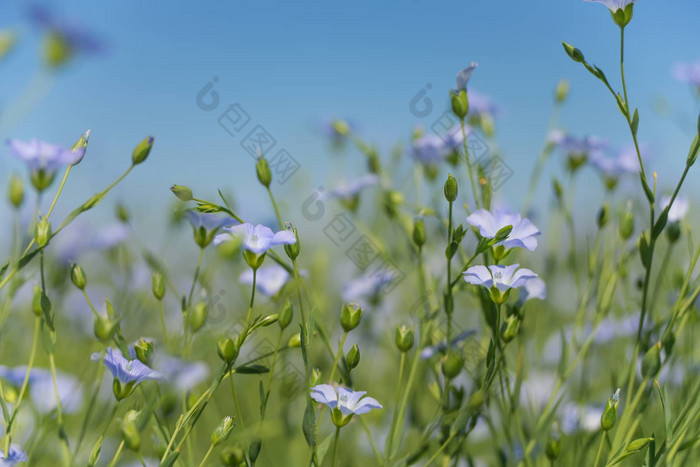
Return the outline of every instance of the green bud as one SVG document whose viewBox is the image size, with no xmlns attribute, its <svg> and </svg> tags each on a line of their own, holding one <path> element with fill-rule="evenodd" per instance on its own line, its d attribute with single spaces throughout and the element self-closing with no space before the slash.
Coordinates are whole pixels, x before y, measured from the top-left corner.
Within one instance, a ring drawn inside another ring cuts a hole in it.
<svg viewBox="0 0 700 467">
<path fill-rule="evenodd" d="M 648 350 L 644 356 L 642 360 L 642 364 L 641 371 L 643 377 L 649 379 L 655 377 L 659 371 L 661 367 L 661 354 L 662 342 L 658 342 Z"/>
<path fill-rule="evenodd" d="M 293 315 L 293 303 L 288 298 L 282 310 L 278 316 L 278 324 L 283 331 L 291 322 Z"/>
<path fill-rule="evenodd" d="M 45 217 L 41 217 L 37 223 L 35 227 L 35 233 L 34 238 L 36 243 L 39 248 L 42 248 L 48 245 L 52 232 L 50 223 Z"/>
<path fill-rule="evenodd" d="M 174 185 L 169 188 L 173 194 L 182 201 L 191 201 L 193 198 L 193 193 L 191 189 L 185 186 L 178 185 Z"/>
<path fill-rule="evenodd" d="M 277 322 L 280 315 L 276 314 L 271 314 L 273 315 L 268 315 L 266 316 L 261 320 L 259 325 L 262 327 L 266 327 L 271 325 Z"/>
<path fill-rule="evenodd" d="M 287 230 L 292 230 L 295 236 L 296 240 L 295 244 L 287 245 L 285 243 L 284 248 L 285 252 L 289 258 L 293 261 L 297 258 L 300 252 L 300 242 L 297 230 L 297 228 L 288 224 Z"/>
<path fill-rule="evenodd" d="M 226 440 L 235 426 L 231 417 L 227 415 L 221 422 L 212 434 L 211 439 L 211 443 L 214 447 Z"/>
<path fill-rule="evenodd" d="M 353 413 L 347 414 L 349 415 L 344 415 L 341 410 L 336 406 L 331 412 L 331 416 L 333 424 L 338 428 L 341 428 L 347 425 L 352 419 Z"/>
<path fill-rule="evenodd" d="M 301 337 L 300 333 L 295 333 L 297 334 L 292 335 L 288 341 L 287 345 L 291 348 L 296 348 L 301 347 Z"/>
<path fill-rule="evenodd" d="M 608 401 L 601 417 L 601 428 L 605 431 L 609 431 L 615 426 L 617 418 L 617 409 L 619 404 L 620 388 L 618 388 L 611 398 Z"/>
<path fill-rule="evenodd" d="M 73 263 L 71 267 L 71 279 L 74 285 L 80 290 L 84 290 L 87 282 L 85 273 L 83 269 L 80 265 Z"/>
<path fill-rule="evenodd" d="M 55 171 L 47 171 L 44 169 L 33 170 L 30 174 L 30 180 L 35 189 L 40 193 L 47 189 L 53 183 L 56 173 Z"/>
<path fill-rule="evenodd" d="M 412 236 L 413 242 L 420 248 L 425 244 L 426 240 L 426 236 L 424 222 L 422 218 L 419 218 L 414 221 Z"/>
<path fill-rule="evenodd" d="M 449 174 L 444 186 L 444 193 L 445 197 L 448 202 L 453 202 L 457 199 L 458 193 L 458 186 L 455 178 L 450 174 Z"/>
<path fill-rule="evenodd" d="M 360 361 L 360 352 L 359 348 L 356 343 L 348 352 L 346 355 L 346 362 L 350 370 L 351 370 L 357 367 Z"/>
<path fill-rule="evenodd" d="M 570 89 L 570 84 L 568 80 L 562 79 L 558 83 L 555 92 L 555 99 L 557 103 L 563 103 L 568 96 Z"/>
<path fill-rule="evenodd" d="M 128 397 L 132 393 L 135 387 L 134 381 L 126 384 L 122 384 L 117 378 L 114 378 L 113 383 L 113 393 L 118 401 L 120 401 Z"/>
<path fill-rule="evenodd" d="M 0 59 L 4 58 L 13 49 L 16 42 L 16 33 L 10 30 L 0 31 Z"/>
<path fill-rule="evenodd" d="M 37 284 L 34 287 L 33 291 L 32 306 L 32 310 L 35 316 L 39 317 L 43 315 L 42 298 L 43 295 L 41 287 Z"/>
<path fill-rule="evenodd" d="M 137 165 L 143 163 L 148 157 L 154 142 L 154 138 L 149 136 L 139 143 L 134 150 L 132 156 L 132 164 Z"/>
<path fill-rule="evenodd" d="M 20 177 L 13 173 L 9 181 L 8 196 L 10 202 L 15 209 L 18 209 L 22 204 L 24 200 L 24 183 Z"/>
<path fill-rule="evenodd" d="M 581 63 L 585 60 L 584 56 L 580 50 L 569 44 L 565 42 L 561 42 L 566 52 L 572 60 Z"/>
<path fill-rule="evenodd" d="M 350 303 L 348 304 L 344 304 L 341 309 L 340 320 L 341 325 L 345 332 L 349 332 L 356 328 L 360 323 L 362 317 L 363 311 L 358 303 Z"/>
<path fill-rule="evenodd" d="M 237 447 L 227 447 L 223 449 L 220 454 L 220 459 L 223 464 L 228 467 L 236 467 L 243 463 L 244 457 L 245 457 L 244 452 L 241 448 L 236 446 Z"/>
<path fill-rule="evenodd" d="M 561 203 L 563 199 L 563 189 L 560 182 L 556 179 L 554 179 L 553 182 L 553 189 L 557 202 L 561 204 Z"/>
<path fill-rule="evenodd" d="M 630 238 L 634 231 L 634 227 L 635 219 L 634 213 L 629 209 L 624 213 L 620 222 L 619 233 L 622 239 L 626 240 Z"/>
<path fill-rule="evenodd" d="M 415 332 L 414 327 L 410 326 L 402 325 L 396 327 L 395 336 L 395 343 L 400 352 L 405 353 L 411 350 L 414 344 L 415 336 L 414 337 Z"/>
<path fill-rule="evenodd" d="M 347 136 L 350 132 L 350 127 L 346 121 L 339 119 L 334 119 L 331 123 L 332 126 L 336 133 L 337 133 L 342 136 Z"/>
<path fill-rule="evenodd" d="M 453 112 L 460 120 L 464 120 L 467 115 L 469 110 L 469 106 L 468 97 L 466 90 L 461 90 L 457 92 L 451 90 L 450 95 L 451 104 Z"/>
<path fill-rule="evenodd" d="M 547 442 L 545 450 L 546 455 L 549 460 L 552 461 L 556 460 L 560 455 L 561 453 L 561 439 L 551 437 Z"/>
<path fill-rule="evenodd" d="M 322 373 L 320 369 L 316 368 L 314 368 L 311 373 L 310 382 L 310 387 L 312 387 L 320 383 L 321 381 Z"/>
<path fill-rule="evenodd" d="M 152 355 L 155 349 L 153 342 L 143 338 L 139 338 L 138 342 L 134 345 L 134 349 L 137 359 L 146 365 L 150 365 Z"/>
<path fill-rule="evenodd" d="M 633 441 L 627 446 L 626 451 L 630 453 L 641 451 L 643 449 L 655 438 L 650 437 L 648 438 L 643 438 L 637 439 Z"/>
<path fill-rule="evenodd" d="M 267 188 L 269 188 L 272 179 L 272 175 L 267 160 L 261 156 L 258 160 L 256 167 L 257 176 L 260 183 Z"/>
<path fill-rule="evenodd" d="M 689 153 L 687 159 L 686 163 L 688 167 L 693 166 L 697 159 L 700 152 L 700 132 L 694 139 L 691 145 Z M 700 118 L 699 121 L 700 123 Z"/>
<path fill-rule="evenodd" d="M 673 222 L 668 225 L 666 230 L 668 241 L 673 244 L 677 242 L 680 237 L 681 233 L 680 222 Z"/>
<path fill-rule="evenodd" d="M 130 214 L 128 208 L 122 203 L 118 203 L 116 207 L 116 216 L 119 221 L 125 224 L 128 224 L 130 220 Z"/>
<path fill-rule="evenodd" d="M 123 438 L 126 446 L 130 449 L 137 452 L 140 450 L 140 435 L 136 425 L 136 420 L 138 417 L 138 412 L 134 410 L 130 410 L 125 416 L 121 426 Z"/>
<path fill-rule="evenodd" d="M 520 325 L 520 321 L 516 315 L 512 315 L 506 319 L 502 329 L 501 336 L 504 342 L 508 343 L 512 341 L 516 336 L 518 332 Z"/>
<path fill-rule="evenodd" d="M 227 337 L 220 340 L 217 345 L 217 352 L 220 358 L 226 363 L 230 365 L 234 363 L 239 354 L 239 350 L 236 344 L 233 339 Z"/>
<path fill-rule="evenodd" d="M 442 372 L 445 377 L 449 379 L 453 379 L 460 374 L 462 370 L 464 365 L 464 361 L 462 357 L 457 353 L 450 351 L 447 355 L 442 362 Z"/>
<path fill-rule="evenodd" d="M 152 292 L 157 300 L 162 300 L 165 294 L 165 289 L 164 280 L 162 274 L 158 272 L 155 272 L 152 277 Z"/>
<path fill-rule="evenodd" d="M 105 343 L 109 342 L 112 338 L 115 332 L 116 328 L 116 323 L 108 317 L 100 316 L 94 318 L 94 334 L 101 342 Z"/>
<path fill-rule="evenodd" d="M 51 31 L 46 37 L 44 41 L 43 52 L 45 61 L 50 67 L 57 68 L 66 63 L 74 54 L 74 49 L 64 35 L 56 31 Z"/>
<path fill-rule="evenodd" d="M 601 207 L 598 213 L 597 220 L 597 224 L 599 229 L 603 229 L 606 225 L 609 219 L 609 207 L 607 203 L 606 203 L 601 206 Z"/>
<path fill-rule="evenodd" d="M 243 255 L 246 262 L 253 270 L 257 270 L 263 263 L 265 258 L 265 253 L 260 254 L 254 253 L 248 250 L 244 250 Z"/>
</svg>

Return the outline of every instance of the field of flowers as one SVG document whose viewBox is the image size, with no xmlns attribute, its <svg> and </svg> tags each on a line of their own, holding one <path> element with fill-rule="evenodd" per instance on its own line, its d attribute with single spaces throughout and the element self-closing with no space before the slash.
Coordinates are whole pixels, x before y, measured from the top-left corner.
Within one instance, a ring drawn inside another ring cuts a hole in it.
<svg viewBox="0 0 700 467">
<path fill-rule="evenodd" d="M 624 66 L 625 28 L 634 21 L 635 0 L 590 0 L 620 33 L 619 68 L 602 70 L 576 46 L 563 42 L 573 72 L 587 75 L 610 93 L 610 107 L 629 128 L 629 146 L 616 151 L 604 140 L 563 131 L 554 117 L 539 157 L 530 157 L 529 189 L 507 205 L 494 203 L 494 194 L 513 172 L 498 154 L 483 151 L 492 141 L 500 109 L 486 96 L 470 91 L 469 80 L 480 72 L 475 61 L 458 73 L 443 131 L 415 128 L 408 148 L 384 154 L 345 119 L 328 120 L 323 135 L 360 170 L 344 184 L 287 199 L 276 193 L 278 177 L 288 177 L 289 163 L 257 146 L 258 157 L 240 165 L 259 181 L 268 208 L 255 219 L 242 218 L 237 207 L 247 199 L 233 187 L 210 187 L 204 195 L 180 179 L 161 195 L 173 201 L 167 232 L 187 231 L 187 242 L 162 251 L 152 247 L 151 234 L 134 226 L 131 210 L 148 208 L 116 204 L 109 192 L 146 164 L 159 143 L 151 135 L 138 142 L 113 182 L 62 217 L 54 212 L 80 163 L 90 156 L 90 130 L 64 146 L 39 139 L 9 139 L 3 153 L 24 162 L 27 173 L 2 174 L 3 192 L 13 215 L 1 227 L 9 249 L 0 253 L 0 466 L 28 465 L 261 466 L 460 466 L 699 465 L 700 405 L 694 333 L 698 330 L 699 246 L 685 219 L 694 211 L 683 188 L 695 177 L 700 144 L 700 119 L 686 154 L 665 154 L 686 162 L 680 179 L 647 170 L 649 150 L 639 130 L 644 117 L 628 96 Z M 43 49 L 48 66 L 59 68 L 76 56 L 100 48 L 92 38 L 37 10 L 32 18 L 49 32 Z M 583 170 L 597 171 L 606 201 L 584 217 L 575 202 L 576 179 Z M 674 74 L 700 98 L 700 64 L 678 64 Z M 86 211 L 115 210 L 114 223 L 96 228 L 82 222 Z M 566 106 L 570 84 L 562 80 L 554 91 L 554 116 Z M 0 31 L 0 61 L 14 50 L 15 35 Z M 534 192 L 546 185 L 549 203 L 536 204 Z M 563 166 L 552 180 L 545 178 L 545 167 Z M 196 98 L 204 103 L 211 88 L 204 88 Z"/>
</svg>

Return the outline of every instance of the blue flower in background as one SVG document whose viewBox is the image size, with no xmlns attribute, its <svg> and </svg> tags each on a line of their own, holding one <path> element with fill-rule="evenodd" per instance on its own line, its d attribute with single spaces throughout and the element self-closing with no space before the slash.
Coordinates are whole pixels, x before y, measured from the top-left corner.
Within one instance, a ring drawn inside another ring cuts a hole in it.
<svg viewBox="0 0 700 467">
<path fill-rule="evenodd" d="M 215 214 L 209 213 L 200 213 L 193 210 L 187 210 L 185 214 L 187 218 L 195 229 L 203 228 L 209 231 L 214 231 L 220 228 L 231 225 L 232 223 L 231 219 L 221 217 Z"/>
<path fill-rule="evenodd" d="M 679 81 L 690 85 L 696 87 L 700 90 L 700 60 L 693 63 L 676 63 L 673 68 L 673 76 Z"/>
<path fill-rule="evenodd" d="M 470 116 L 478 117 L 483 116 L 487 116 L 496 117 L 502 113 L 502 108 L 494 103 L 490 97 L 472 90 L 468 91 L 469 112 Z"/>
<path fill-rule="evenodd" d="M 537 274 L 528 269 L 518 269 L 519 264 L 511 265 L 492 265 L 487 267 L 482 265 L 471 267 L 465 271 L 464 276 L 465 281 L 470 284 L 483 286 L 487 288 L 495 287 L 501 292 L 505 292 L 525 285 L 528 281 L 537 277 Z"/>
<path fill-rule="evenodd" d="M 421 359 L 428 359 L 435 355 L 439 353 L 444 354 L 447 349 L 446 342 L 440 342 L 438 344 L 426 347 L 421 351 L 420 356 Z M 450 341 L 450 348 L 454 348 L 459 344 L 473 335 L 477 333 L 475 330 L 464 330 Z"/>
<path fill-rule="evenodd" d="M 48 143 L 35 138 L 27 142 L 15 139 L 9 139 L 8 142 L 12 155 L 25 162 L 31 171 L 35 171 L 42 170 L 51 173 L 66 165 L 75 165 L 82 161 L 85 153 L 85 148 L 79 148 L 75 150 L 66 149 L 58 145 Z"/>
<path fill-rule="evenodd" d="M 7 453 L 5 453 L 0 449 L 0 467 L 11 467 L 21 462 L 28 462 L 28 457 L 27 453 L 23 451 L 20 447 L 15 444 L 11 444 Z"/>
<path fill-rule="evenodd" d="M 578 137 L 565 133 L 559 130 L 553 130 L 548 137 L 549 142 L 553 144 L 561 150 L 568 156 L 597 156 L 609 146 L 606 141 L 594 136 Z"/>
<path fill-rule="evenodd" d="M 311 388 L 311 392 L 310 397 L 316 401 L 325 405 L 331 409 L 338 408 L 345 416 L 353 414 L 362 414 L 367 413 L 374 409 L 381 409 L 382 405 L 378 403 L 378 401 L 371 397 L 365 397 L 366 391 L 355 391 L 341 387 L 337 388 L 327 384 L 321 384 Z"/>
<path fill-rule="evenodd" d="M 33 367 L 28 380 L 29 391 L 32 401 L 37 411 L 42 414 L 47 414 L 55 410 L 57 406 L 51 373 L 48 369 Z M 83 390 L 78 378 L 56 371 L 56 384 L 64 413 L 72 413 L 77 411 L 81 408 L 83 401 Z M 27 370 L 27 366 L 20 366 L 11 368 L 4 366 L 0 366 L 0 377 L 18 388 L 22 386 Z"/>
<path fill-rule="evenodd" d="M 689 209 L 689 204 L 688 199 L 682 196 L 677 196 L 673 204 L 669 210 L 668 217 L 668 222 L 672 223 L 674 222 L 678 222 L 684 218 L 687 213 Z M 668 196 L 664 196 L 659 199 L 660 206 L 664 209 L 669 205 L 671 198 Z"/>
<path fill-rule="evenodd" d="M 528 301 L 532 299 L 546 300 L 547 291 L 545 282 L 538 277 L 526 281 L 523 287 L 519 290 L 519 294 L 518 301 L 521 305 Z"/>
<path fill-rule="evenodd" d="M 145 381 L 152 380 L 164 380 L 164 375 L 150 368 L 142 363 L 138 360 L 129 360 L 124 357 L 119 349 L 108 347 L 104 359 L 104 364 L 110 371 L 115 379 L 124 384 L 128 384 L 133 383 L 133 386 Z M 90 360 L 99 361 L 102 356 L 100 353 L 93 353 Z"/>
<path fill-rule="evenodd" d="M 153 361 L 153 366 L 158 372 L 163 374 L 166 380 L 171 384 L 179 391 L 185 393 L 191 391 L 208 378 L 210 373 L 209 368 L 204 362 L 198 361 L 191 362 L 167 354 L 162 352 L 156 352 Z"/>
<path fill-rule="evenodd" d="M 263 267 L 257 270 L 256 284 L 256 288 L 265 295 L 270 296 L 276 295 L 288 281 L 290 277 L 289 272 L 283 267 L 276 263 Z M 239 281 L 244 284 L 253 285 L 253 271 L 247 268 L 239 277 Z"/>
<path fill-rule="evenodd" d="M 537 240 L 535 237 L 541 234 L 538 228 L 533 225 L 528 219 L 522 218 L 519 214 L 497 209 L 492 212 L 483 209 L 479 209 L 467 217 L 467 222 L 471 225 L 479 229 L 480 235 L 485 238 L 494 238 L 498 231 L 508 226 L 512 226 L 512 229 L 507 238 L 495 245 L 502 245 L 507 249 L 519 247 L 534 251 L 537 246 Z"/>
<path fill-rule="evenodd" d="M 274 233 L 270 228 L 260 224 L 256 225 L 246 223 L 223 229 L 228 232 L 217 235 L 214 239 L 214 244 L 217 245 L 223 242 L 238 238 L 242 240 L 244 249 L 256 254 L 262 254 L 274 246 L 285 244 L 290 245 L 296 243 L 296 237 L 294 233 L 288 230 L 284 230 Z"/>
<path fill-rule="evenodd" d="M 30 7 L 28 11 L 29 20 L 36 26 L 60 38 L 68 49 L 69 54 L 72 55 L 78 52 L 82 53 L 95 54 L 105 51 L 104 42 L 88 30 L 85 26 L 59 18 L 56 14 L 46 7 L 34 4 Z"/>
<path fill-rule="evenodd" d="M 383 288 L 395 280 L 397 275 L 393 272 L 388 270 L 387 271 L 373 272 L 347 282 L 343 288 L 342 297 L 345 302 L 362 302 L 362 299 L 368 299 L 372 300 L 376 299 Z"/>
<path fill-rule="evenodd" d="M 379 176 L 372 174 L 368 174 L 363 176 L 350 181 L 351 182 L 340 182 L 330 193 L 332 197 L 343 199 L 349 199 L 354 197 L 360 193 L 365 188 L 376 185 L 379 180 Z"/>
<path fill-rule="evenodd" d="M 456 90 L 459 91 L 465 90 L 473 72 L 478 67 L 478 63 L 474 62 L 471 62 L 470 65 L 459 72 L 456 79 L 457 86 Z"/>
<path fill-rule="evenodd" d="M 631 174 L 638 174 L 640 171 L 639 159 L 634 145 L 627 145 L 613 157 L 607 157 L 602 152 L 594 151 L 590 157 L 590 161 L 593 166 L 600 171 L 603 176 L 612 179 L 616 179 L 624 175 Z M 640 147 L 640 152 L 643 162 L 650 158 L 650 149 L 649 145 L 642 144 Z"/>
<path fill-rule="evenodd" d="M 601 3 L 610 9 L 610 11 L 614 12 L 620 9 L 624 10 L 627 6 L 636 2 L 636 0 L 583 0 L 589 2 Z"/>
</svg>

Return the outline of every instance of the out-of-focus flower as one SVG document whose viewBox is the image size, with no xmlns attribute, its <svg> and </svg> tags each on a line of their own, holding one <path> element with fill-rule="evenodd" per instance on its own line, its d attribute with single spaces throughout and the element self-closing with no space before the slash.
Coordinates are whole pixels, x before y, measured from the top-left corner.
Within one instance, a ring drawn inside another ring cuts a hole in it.
<svg viewBox="0 0 700 467">
<path fill-rule="evenodd" d="M 542 300 L 546 299 L 547 291 L 545 282 L 538 277 L 529 280 L 525 282 L 524 286 L 519 291 L 518 302 L 522 304 L 532 299 L 538 299 Z"/>
<path fill-rule="evenodd" d="M 582 406 L 570 403 L 563 405 L 561 412 L 561 427 L 563 432 L 569 436 L 579 431 L 594 432 L 600 430 L 600 422 L 604 407 L 588 405 Z"/>
<path fill-rule="evenodd" d="M 0 467 L 10 467 L 14 466 L 18 463 L 28 462 L 28 457 L 27 453 L 22 450 L 19 446 L 15 444 L 11 444 L 7 453 L 0 450 Z"/>
<path fill-rule="evenodd" d="M 42 191 L 49 187 L 55 176 L 56 171 L 63 166 L 70 165 L 76 165 L 81 161 L 85 153 L 85 147 L 80 147 L 73 150 L 64 148 L 58 145 L 51 144 L 37 139 L 33 139 L 27 142 L 11 138 L 8 142 L 12 155 L 25 162 L 30 171 L 32 181 L 37 190 Z"/>
<path fill-rule="evenodd" d="M 255 281 L 257 290 L 268 296 L 273 296 L 277 294 L 287 282 L 290 277 L 289 272 L 283 267 L 276 263 L 263 267 L 257 270 Z M 238 278 L 241 283 L 250 285 L 253 284 L 253 271 L 250 269 L 245 269 Z"/>
<path fill-rule="evenodd" d="M 39 413 L 46 414 L 54 410 L 57 406 L 51 372 L 46 369 L 34 367 L 31 371 L 28 382 L 31 399 L 35 407 Z M 56 371 L 56 384 L 64 413 L 73 413 L 81 408 L 83 401 L 83 391 L 80 383 L 75 377 Z M 0 377 L 20 388 L 26 375 L 27 367 L 21 366 L 10 368 L 0 365 Z"/>
<path fill-rule="evenodd" d="M 124 243 L 128 240 L 132 232 L 128 225 L 121 223 L 112 224 L 93 231 L 89 225 L 82 223 L 77 223 L 74 225 L 69 226 L 65 234 L 57 237 L 57 250 L 59 259 L 63 262 L 70 262 L 77 261 L 80 256 L 92 251 L 99 251 L 108 250 Z"/>
<path fill-rule="evenodd" d="M 508 226 L 512 226 L 512 229 L 506 239 L 495 245 L 502 245 L 507 249 L 519 247 L 534 251 L 537 246 L 537 240 L 535 237 L 542 233 L 528 219 L 520 217 L 520 214 L 496 209 L 492 212 L 483 209 L 479 209 L 467 217 L 467 222 L 471 225 L 479 229 L 480 235 L 485 238 L 494 238 L 499 231 Z"/>
<path fill-rule="evenodd" d="M 473 72 L 478 67 L 478 63 L 472 61 L 469 66 L 460 71 L 457 75 L 456 82 L 457 86 L 456 90 L 459 91 L 465 90 Z"/>
<path fill-rule="evenodd" d="M 153 370 L 136 359 L 130 361 L 124 357 L 119 349 L 108 347 L 104 359 L 104 364 L 110 371 L 115 379 L 124 384 L 134 383 L 135 385 L 148 380 L 161 380 L 165 377 L 160 373 Z M 97 361 L 103 356 L 99 353 L 93 353 L 90 360 Z"/>
<path fill-rule="evenodd" d="M 195 229 L 203 228 L 209 231 L 213 231 L 231 224 L 232 223 L 230 219 L 224 218 L 212 213 L 201 213 L 191 210 L 187 210 L 185 214 L 187 218 Z"/>
<path fill-rule="evenodd" d="M 343 199 L 350 199 L 356 196 L 365 188 L 376 185 L 379 180 L 378 176 L 374 174 L 368 174 L 348 182 L 340 182 L 330 193 L 332 197 Z"/>
<path fill-rule="evenodd" d="M 236 237 L 242 239 L 244 249 L 256 254 L 262 254 L 274 246 L 283 244 L 288 245 L 296 243 L 296 238 L 293 232 L 287 230 L 283 230 L 275 233 L 268 227 L 259 224 L 255 226 L 249 223 L 245 223 L 223 229 L 228 232 L 217 235 L 214 239 L 214 244 L 217 245 L 225 241 L 229 241 Z"/>
<path fill-rule="evenodd" d="M 386 286 L 396 279 L 396 274 L 388 270 L 366 274 L 345 284 L 342 294 L 342 297 L 345 302 L 357 302 L 363 299 L 375 299 L 383 289 Z"/>
<path fill-rule="evenodd" d="M 381 409 L 382 405 L 378 403 L 378 401 L 371 397 L 365 397 L 366 391 L 354 391 L 340 387 L 336 388 L 327 384 L 321 384 L 311 388 L 310 397 L 316 401 L 325 405 L 332 409 L 338 408 L 345 416 L 353 414 L 362 414 L 367 413 L 374 409 Z"/>
<path fill-rule="evenodd" d="M 411 154 L 415 160 L 426 166 L 434 166 L 438 165 L 460 150 L 462 148 L 464 139 L 462 133 L 461 126 L 455 126 L 443 135 L 438 135 L 434 133 L 429 133 L 421 136 L 413 141 Z M 471 127 L 465 126 L 465 132 L 468 137 L 472 131 Z"/>
<path fill-rule="evenodd" d="M 47 8 L 39 5 L 33 5 L 29 10 L 29 19 L 36 26 L 47 31 L 47 37 L 44 46 L 45 59 L 50 66 L 58 67 L 64 64 L 77 54 L 97 54 L 103 52 L 105 48 L 104 42 L 82 25 L 66 21 Z"/>
<path fill-rule="evenodd" d="M 567 155 L 583 155 L 587 156 L 596 155 L 604 150 L 609 146 L 606 141 L 594 136 L 578 137 L 565 133 L 559 130 L 552 130 L 548 136 L 548 141 L 556 146 L 560 149 Z"/>
<path fill-rule="evenodd" d="M 627 145 L 613 157 L 607 157 L 601 152 L 595 152 L 591 154 L 590 161 L 593 166 L 600 171 L 603 176 L 610 179 L 616 179 L 624 175 L 629 174 L 635 175 L 639 173 L 640 169 L 638 156 L 634 145 Z M 640 146 L 640 152 L 643 162 L 650 158 L 650 147 L 644 144 Z"/>
<path fill-rule="evenodd" d="M 437 354 L 441 354 L 446 352 L 447 348 L 446 342 L 441 342 L 437 344 L 432 346 L 428 346 L 423 349 L 420 354 L 420 359 L 427 359 Z M 450 348 L 454 348 L 460 343 L 472 336 L 476 334 L 476 330 L 465 330 L 455 337 L 450 341 Z"/>
<path fill-rule="evenodd" d="M 685 83 L 698 88 L 700 91 L 700 60 L 693 63 L 676 63 L 673 68 L 673 74 L 675 78 L 681 82 Z"/>
<path fill-rule="evenodd" d="M 464 278 L 466 282 L 475 285 L 480 285 L 489 288 L 494 287 L 501 292 L 505 292 L 508 290 L 524 286 L 526 282 L 537 277 L 537 274 L 528 269 L 519 269 L 519 264 L 511 265 L 492 265 L 487 267 L 482 265 L 471 267 L 465 271 Z"/>
<path fill-rule="evenodd" d="M 16 40 L 16 34 L 12 31 L 8 30 L 0 31 L 0 60 L 10 53 L 14 47 Z"/>
<path fill-rule="evenodd" d="M 502 108 L 493 102 L 493 100 L 488 96 L 472 90 L 468 91 L 469 110 L 469 114 L 476 117 L 487 116 L 496 117 L 502 113 Z"/>
<path fill-rule="evenodd" d="M 689 203 L 688 199 L 682 196 L 677 196 L 673 204 L 669 210 L 668 217 L 668 222 L 677 222 L 683 219 L 687 213 L 689 209 Z M 667 196 L 663 196 L 659 201 L 663 210 L 669 205 L 671 198 Z"/>
<path fill-rule="evenodd" d="M 611 12 L 615 12 L 620 9 L 624 10 L 627 6 L 636 2 L 636 0 L 585 0 L 583 1 L 590 2 L 600 3 L 609 8 Z"/>
<path fill-rule="evenodd" d="M 166 380 L 180 392 L 186 393 L 191 391 L 208 378 L 210 372 L 206 363 L 199 361 L 191 362 L 177 358 L 162 352 L 156 352 L 153 361 L 153 368 L 163 375 Z"/>
</svg>

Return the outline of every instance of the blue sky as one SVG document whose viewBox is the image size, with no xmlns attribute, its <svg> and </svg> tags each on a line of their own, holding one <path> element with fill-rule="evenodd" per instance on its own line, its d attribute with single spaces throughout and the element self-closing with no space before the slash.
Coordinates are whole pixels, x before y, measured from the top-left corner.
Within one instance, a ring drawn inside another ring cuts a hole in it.
<svg viewBox="0 0 700 467">
<path fill-rule="evenodd" d="M 116 197 L 162 207 L 172 200 L 167 188 L 173 183 L 186 184 L 203 194 L 214 194 L 216 186 L 232 190 L 252 209 L 257 205 L 250 200 L 262 194 L 254 177 L 252 158 L 240 147 L 241 136 L 231 137 L 216 122 L 228 104 L 240 103 L 256 124 L 261 124 L 303 167 L 299 183 L 311 187 L 323 182 L 333 161 L 327 144 L 315 128 L 321 119 L 338 115 L 356 120 L 364 137 L 388 149 L 397 140 L 407 141 L 411 128 L 419 122 L 429 126 L 439 112 L 419 120 L 408 111 L 409 100 L 429 82 L 432 87 L 428 94 L 437 107 L 444 105 L 457 71 L 473 60 L 481 64 L 471 83 L 474 89 L 492 96 L 507 112 L 498 123 L 498 144 L 517 177 L 505 187 L 505 198 L 517 199 L 541 146 L 551 108 L 553 88 L 561 77 L 571 79 L 572 95 L 562 115 L 563 126 L 580 135 L 595 134 L 620 144 L 628 141 L 628 132 L 607 91 L 563 53 L 561 39 L 580 47 L 588 59 L 605 70 L 613 83 L 618 83 L 619 33 L 604 6 L 576 0 L 474 1 L 237 2 L 206 1 L 192 2 L 140 1 L 100 2 L 74 0 L 51 3 L 60 15 L 81 22 L 108 42 L 107 54 L 78 60 L 56 77 L 48 94 L 20 124 L 2 130 L 0 137 L 39 138 L 69 145 L 87 128 L 94 130 L 87 159 L 74 173 L 67 200 L 81 198 L 104 186 L 127 166 L 132 147 L 146 135 L 155 135 L 156 143 L 151 159 L 118 189 Z M 670 72 L 673 62 L 700 59 L 697 40 L 700 11 L 696 0 L 657 1 L 640 0 L 627 33 L 627 70 L 630 99 L 641 111 L 640 137 L 656 147 L 662 186 L 671 185 L 682 168 L 690 140 L 674 123 L 653 113 L 653 103 L 663 96 L 676 112 L 684 113 L 688 132 L 698 108 L 686 86 L 675 82 Z M 0 28 L 14 28 L 21 34 L 18 50 L 1 64 L 0 109 L 5 109 L 42 67 L 38 56 L 39 34 L 25 20 L 26 1 L 7 1 L 0 3 Z M 215 111 L 204 112 L 195 105 L 195 94 L 216 75 L 221 104 Z M 0 172 L 19 167 L 0 148 Z M 292 192 L 300 187 L 288 183 L 281 191 Z M 347 172 L 362 173 L 364 163 Z"/>
</svg>

